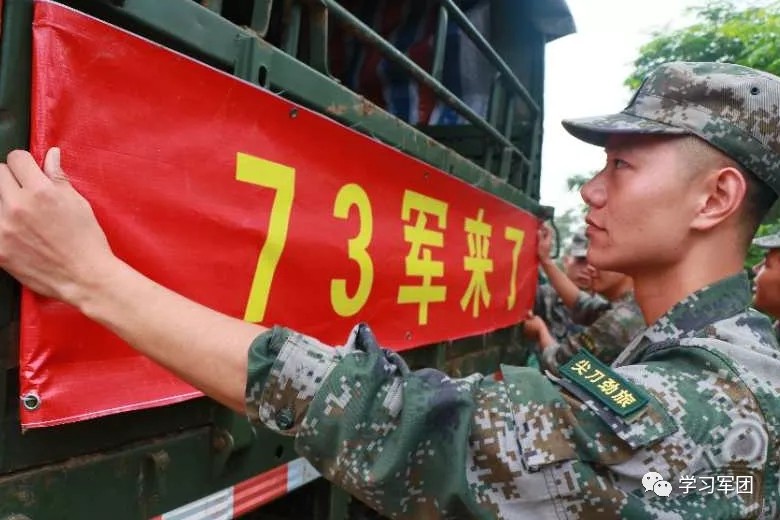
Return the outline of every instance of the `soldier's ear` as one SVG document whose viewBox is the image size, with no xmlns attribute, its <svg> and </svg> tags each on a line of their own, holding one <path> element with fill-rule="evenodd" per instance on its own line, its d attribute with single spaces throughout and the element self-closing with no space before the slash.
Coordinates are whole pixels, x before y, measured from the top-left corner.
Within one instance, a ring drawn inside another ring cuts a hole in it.
<svg viewBox="0 0 780 520">
<path fill-rule="evenodd" d="M 727 166 L 702 175 L 692 187 L 695 191 L 696 203 L 695 214 L 691 224 L 692 228 L 701 231 L 705 231 L 716 227 L 736 213 L 741 206 L 747 191 L 747 184 L 745 178 L 737 168 Z"/>
</svg>

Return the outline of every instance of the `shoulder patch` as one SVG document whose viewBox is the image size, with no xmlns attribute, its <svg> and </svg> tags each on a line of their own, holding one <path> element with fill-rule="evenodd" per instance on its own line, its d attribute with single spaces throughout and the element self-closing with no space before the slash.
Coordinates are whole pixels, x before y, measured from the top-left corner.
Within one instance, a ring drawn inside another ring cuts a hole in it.
<svg viewBox="0 0 780 520">
<path fill-rule="evenodd" d="M 581 349 L 566 363 L 559 368 L 560 373 L 593 396 L 615 413 L 624 418 L 640 410 L 648 404 L 649 398 L 643 391 L 619 375 L 610 367 L 599 360 L 585 349 Z"/>
</svg>

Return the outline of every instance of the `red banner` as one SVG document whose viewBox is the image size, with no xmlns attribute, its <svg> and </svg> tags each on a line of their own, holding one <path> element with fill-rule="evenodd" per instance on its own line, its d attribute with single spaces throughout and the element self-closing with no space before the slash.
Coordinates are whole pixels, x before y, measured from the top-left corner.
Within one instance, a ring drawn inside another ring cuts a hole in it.
<svg viewBox="0 0 780 520">
<path fill-rule="evenodd" d="M 351 327 L 359 321 L 369 322 L 383 345 L 402 350 L 425 344 L 483 333 L 519 322 L 531 305 L 536 282 L 535 217 L 432 167 L 259 88 L 61 5 L 41 1 L 35 6 L 31 149 L 39 161 L 49 146 L 61 146 L 63 166 L 78 190 L 91 202 L 116 254 L 151 278 L 207 306 L 248 321 L 289 326 L 333 344 L 343 344 Z M 22 412 L 26 427 L 46 426 L 180 401 L 199 394 L 70 307 L 25 291 L 22 303 L 21 392 L 39 395 L 40 407 Z"/>
</svg>

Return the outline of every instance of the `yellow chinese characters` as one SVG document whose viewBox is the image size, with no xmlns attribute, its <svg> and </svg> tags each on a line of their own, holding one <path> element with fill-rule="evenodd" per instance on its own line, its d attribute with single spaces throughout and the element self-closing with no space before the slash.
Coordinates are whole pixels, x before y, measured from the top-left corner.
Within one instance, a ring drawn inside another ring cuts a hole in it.
<svg viewBox="0 0 780 520">
<path fill-rule="evenodd" d="M 638 399 L 635 394 L 618 380 L 615 379 L 605 372 L 606 369 L 600 369 L 595 365 L 586 359 L 578 359 L 570 368 L 573 374 L 577 376 L 580 381 L 593 384 L 590 388 L 607 401 L 622 409 L 626 409 L 637 403 Z"/>
<path fill-rule="evenodd" d="M 618 405 L 623 408 L 625 408 L 635 403 L 636 402 L 636 398 L 632 393 L 625 389 L 622 389 L 612 397 L 612 400 Z"/>
<path fill-rule="evenodd" d="M 404 226 L 404 240 L 410 244 L 409 252 L 405 258 L 405 276 L 421 278 L 418 285 L 400 285 L 397 302 L 401 304 L 410 303 L 418 304 L 418 323 L 425 326 L 428 322 L 428 307 L 430 303 L 444 302 L 446 298 L 446 285 L 434 285 L 434 278 L 442 278 L 444 274 L 444 261 L 433 259 L 433 248 L 442 248 L 444 244 L 444 236 L 443 232 L 446 228 L 448 203 L 406 189 L 402 205 L 402 219 L 408 224 Z M 428 217 L 433 217 L 431 223 Z"/>
<path fill-rule="evenodd" d="M 487 308 L 490 303 L 491 297 L 487 282 L 486 273 L 493 273 L 493 261 L 489 257 L 489 242 L 492 232 L 492 226 L 483 221 L 484 210 L 479 208 L 476 219 L 466 218 L 464 228 L 467 233 L 468 251 L 468 256 L 464 257 L 464 270 L 471 272 L 471 277 L 466 291 L 460 301 L 461 308 L 465 311 L 471 302 L 473 317 L 479 317 L 480 303 Z"/>
<path fill-rule="evenodd" d="M 371 243 L 373 231 L 373 216 L 370 201 L 366 192 L 360 185 L 351 182 L 340 189 L 335 200 L 333 212 L 334 217 L 341 219 L 347 219 L 352 207 L 356 208 L 360 226 L 358 235 L 348 240 L 348 257 L 358 266 L 359 278 L 358 287 L 352 297 L 347 292 L 347 279 L 332 279 L 330 291 L 332 309 L 340 316 L 347 317 L 357 314 L 365 305 L 371 292 L 374 278 L 374 268 L 372 259 L 368 252 L 368 247 Z"/>
<path fill-rule="evenodd" d="M 606 375 L 601 371 L 597 369 L 594 369 L 593 372 L 584 377 L 586 378 L 585 379 L 591 382 L 596 383 L 603 379 Z"/>
<path fill-rule="evenodd" d="M 579 375 L 584 376 L 591 368 L 591 363 L 586 360 L 579 360 L 576 364 L 572 366 L 572 370 Z"/>
<path fill-rule="evenodd" d="M 605 395 L 610 396 L 614 394 L 620 387 L 620 384 L 612 378 L 608 378 L 602 382 L 598 387 L 601 392 Z"/>
<path fill-rule="evenodd" d="M 509 293 L 507 299 L 507 309 L 512 310 L 516 304 L 517 298 L 517 280 L 518 264 L 520 253 L 524 239 L 525 232 L 520 229 L 507 226 L 504 231 L 504 238 L 513 243 L 512 258 L 512 266 Z"/>
<path fill-rule="evenodd" d="M 249 322 L 258 323 L 264 320 L 274 275 L 286 243 L 290 217 L 295 193 L 295 169 L 289 166 L 239 152 L 236 157 L 236 180 L 272 189 L 275 193 L 268 226 L 267 239 L 260 251 L 245 311 L 244 320 Z"/>
</svg>

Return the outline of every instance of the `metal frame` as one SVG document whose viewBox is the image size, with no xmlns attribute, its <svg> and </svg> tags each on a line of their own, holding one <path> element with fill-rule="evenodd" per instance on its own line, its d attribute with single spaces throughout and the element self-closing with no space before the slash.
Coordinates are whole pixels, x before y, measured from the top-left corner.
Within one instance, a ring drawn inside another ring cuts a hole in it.
<svg viewBox="0 0 780 520">
<path fill-rule="evenodd" d="M 375 46 L 387 58 L 405 70 L 411 78 L 428 87 L 444 102 L 455 110 L 481 132 L 488 144 L 489 151 L 482 167 L 508 183 L 514 160 L 519 162 L 524 173 L 514 185 L 526 194 L 536 198 L 537 194 L 534 189 L 538 181 L 540 155 L 538 151 L 541 140 L 543 114 L 541 108 L 506 63 L 452 0 L 436 0 L 440 3 L 431 72 L 426 71 L 394 47 L 335 0 L 295 0 L 287 17 L 287 28 L 282 48 L 288 55 L 297 56 L 297 48 L 302 20 L 301 13 L 303 5 L 311 9 L 314 3 L 321 12 L 323 5 L 327 12 L 318 16 L 310 25 L 311 30 L 310 42 L 317 42 L 317 48 L 310 49 L 310 56 L 317 62 L 309 64 L 323 74 L 328 74 L 324 42 L 327 38 L 327 17 L 330 13 L 337 21 L 367 44 Z M 446 34 L 450 21 L 454 22 L 469 38 L 496 71 L 491 94 L 491 109 L 487 119 L 480 116 L 440 82 L 445 56 Z M 532 136 L 528 153 L 524 153 L 517 144 L 511 140 L 515 112 L 519 101 L 530 115 L 527 124 L 531 129 Z M 496 152 L 500 156 L 497 164 L 494 158 Z"/>
<path fill-rule="evenodd" d="M 455 103 L 454 107 L 476 121 L 475 125 L 486 132 L 501 149 L 504 156 L 524 157 L 527 172 L 513 185 L 453 151 L 412 126 L 389 114 L 364 98 L 335 82 L 327 73 L 326 45 L 322 42 L 327 35 L 327 17 L 330 13 L 359 28 L 370 39 L 381 38 L 332 0 L 293 0 L 291 12 L 287 13 L 285 38 L 281 50 L 261 38 L 267 28 L 269 0 L 256 0 L 262 14 L 258 29 L 238 27 L 214 12 L 189 0 L 125 0 L 120 6 L 98 3 L 94 0 L 72 0 L 67 3 L 150 38 L 163 41 L 167 45 L 331 117 L 352 128 L 367 134 L 541 217 L 548 217 L 551 209 L 541 206 L 523 191 L 534 194 L 535 176 L 538 171 L 538 153 L 534 150 L 528 158 L 504 135 L 513 125 L 506 125 L 500 130 L 476 114 L 429 74 L 400 53 L 395 56 L 428 84 L 439 86 L 445 101 Z M 299 9 L 309 10 L 310 42 L 309 65 L 296 59 L 303 13 L 297 14 Z M 531 97 L 516 78 L 503 72 L 502 83 L 510 82 L 509 87 L 520 93 L 507 96 L 507 103 L 516 97 Z M 529 123 L 533 135 L 531 149 L 535 149 L 541 137 L 541 112 L 536 104 L 537 119 Z M 509 171 L 504 160 L 499 162 L 496 172 Z M 448 12 L 462 14 L 454 5 Z M 264 84 L 257 80 L 262 76 Z"/>
</svg>

